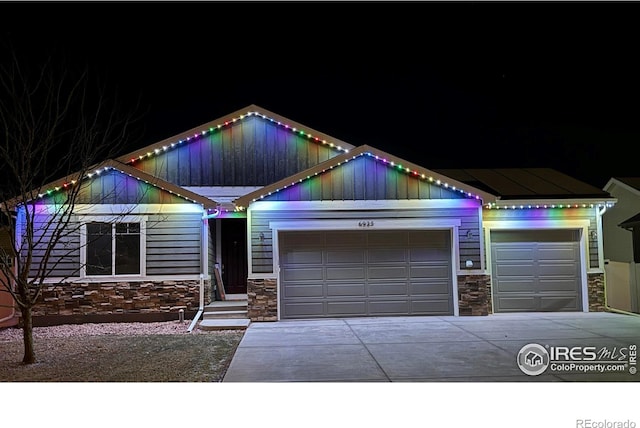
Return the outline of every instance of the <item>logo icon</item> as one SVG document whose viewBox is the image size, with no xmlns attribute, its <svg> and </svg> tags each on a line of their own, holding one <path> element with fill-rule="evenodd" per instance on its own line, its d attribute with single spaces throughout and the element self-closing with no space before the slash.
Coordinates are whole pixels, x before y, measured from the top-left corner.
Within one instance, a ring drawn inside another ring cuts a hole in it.
<svg viewBox="0 0 640 428">
<path fill-rule="evenodd" d="M 548 351 L 541 345 L 533 343 L 522 346 L 517 356 L 517 364 L 522 372 L 530 376 L 536 376 L 541 374 L 549 367 L 550 357 Z"/>
</svg>

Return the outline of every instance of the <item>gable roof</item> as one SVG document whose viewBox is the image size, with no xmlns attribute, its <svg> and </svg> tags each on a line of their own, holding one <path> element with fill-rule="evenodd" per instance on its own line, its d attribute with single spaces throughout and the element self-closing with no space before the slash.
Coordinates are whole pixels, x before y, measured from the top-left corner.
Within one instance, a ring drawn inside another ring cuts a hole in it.
<svg viewBox="0 0 640 428">
<path fill-rule="evenodd" d="M 218 206 L 217 202 L 161 179 L 146 173 L 116 160 L 110 159 L 95 165 L 88 170 L 92 170 L 82 179 L 91 179 L 105 171 L 113 169 L 145 183 L 175 195 L 190 202 L 200 204 L 206 209 L 210 210 L 214 209 Z M 72 174 L 43 186 L 46 192 L 37 196 L 43 197 L 54 192 L 62 190 L 66 188 L 70 185 L 76 185 L 77 176 Z"/>
<path fill-rule="evenodd" d="M 501 201 L 524 200 L 553 200 L 570 199 L 574 200 L 593 199 L 613 199 L 609 193 L 589 184 L 583 182 L 551 168 L 505 168 L 479 169 L 436 169 L 440 173 L 499 196 Z"/>
<path fill-rule="evenodd" d="M 387 166 L 415 177 L 443 187 L 451 191 L 457 191 L 469 198 L 481 200 L 486 203 L 495 201 L 497 197 L 495 195 L 434 171 L 427 169 L 368 145 L 361 145 L 346 153 L 332 158 L 312 167 L 238 198 L 234 202 L 237 208 L 242 210 L 248 207 L 251 203 L 284 189 L 302 182 L 341 165 L 363 155 L 370 155 Z"/>
<path fill-rule="evenodd" d="M 258 106 L 253 104 L 244 108 L 176 135 L 121 156 L 116 159 L 120 162 L 129 164 L 139 160 L 159 154 L 207 134 L 216 131 L 246 118 L 254 116 L 259 116 L 300 135 L 305 136 L 314 142 L 329 146 L 337 151 L 346 152 L 354 148 L 354 146 L 336 138 L 310 128 Z"/>
<path fill-rule="evenodd" d="M 614 186 L 618 185 L 624 188 L 632 193 L 636 194 L 640 197 L 640 177 L 612 177 L 607 183 L 604 187 L 604 191 L 611 191 Z"/>
</svg>

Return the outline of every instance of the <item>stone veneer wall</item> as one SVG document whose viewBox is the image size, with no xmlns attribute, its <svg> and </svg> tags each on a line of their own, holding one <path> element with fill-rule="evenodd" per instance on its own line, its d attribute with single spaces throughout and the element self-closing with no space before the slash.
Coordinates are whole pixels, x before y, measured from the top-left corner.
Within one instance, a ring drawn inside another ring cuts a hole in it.
<svg viewBox="0 0 640 428">
<path fill-rule="evenodd" d="M 486 275 L 458 275 L 458 294 L 459 316 L 485 316 L 492 313 L 491 292 L 490 286 L 491 280 L 490 276 Z"/>
<path fill-rule="evenodd" d="M 587 274 L 588 279 L 587 286 L 588 292 L 589 312 L 603 312 L 607 310 L 605 304 L 604 275 L 603 273 L 598 273 L 594 274 Z"/>
<path fill-rule="evenodd" d="M 33 316 L 108 315 L 174 313 L 178 313 L 180 309 L 186 311 L 197 311 L 199 307 L 199 280 L 189 280 L 185 281 L 151 281 L 129 282 L 81 283 L 69 283 L 62 285 L 44 285 L 40 302 L 33 309 Z M 205 281 L 204 288 L 205 296 L 205 305 L 211 301 L 210 292 L 211 288 L 209 281 Z"/>
<path fill-rule="evenodd" d="M 276 279 L 248 279 L 247 284 L 248 312 L 248 316 L 251 321 L 277 321 L 277 283 Z"/>
</svg>

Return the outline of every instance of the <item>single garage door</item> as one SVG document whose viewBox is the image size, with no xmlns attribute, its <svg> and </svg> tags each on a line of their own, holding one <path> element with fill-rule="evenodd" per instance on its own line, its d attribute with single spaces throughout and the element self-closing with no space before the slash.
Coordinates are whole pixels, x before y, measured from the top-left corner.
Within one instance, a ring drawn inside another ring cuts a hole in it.
<svg viewBox="0 0 640 428">
<path fill-rule="evenodd" d="M 491 231 L 492 276 L 495 312 L 569 311 L 580 311 L 582 306 L 579 230 L 511 230 L 509 231 Z"/>
<path fill-rule="evenodd" d="M 450 231 L 441 230 L 357 231 L 339 231 L 281 232 L 279 236 L 281 318 L 307 318 L 394 315 L 449 315 L 453 313 Z"/>
</svg>

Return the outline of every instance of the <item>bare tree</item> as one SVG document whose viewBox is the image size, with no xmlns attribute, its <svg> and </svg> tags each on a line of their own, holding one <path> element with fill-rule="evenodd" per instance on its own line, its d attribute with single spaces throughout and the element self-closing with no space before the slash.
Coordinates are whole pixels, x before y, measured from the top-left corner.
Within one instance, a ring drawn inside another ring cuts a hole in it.
<svg viewBox="0 0 640 428">
<path fill-rule="evenodd" d="M 33 309 L 42 298 L 43 285 L 51 286 L 51 274 L 67 253 L 79 250 L 69 247 L 65 243 L 70 235 L 78 231 L 73 219 L 75 206 L 85 179 L 99 165 L 98 161 L 111 158 L 118 154 L 132 137 L 131 131 L 136 119 L 137 103 L 132 103 L 130 108 L 119 107 L 117 93 L 91 75 L 88 66 L 76 71 L 59 58 L 51 56 L 34 68 L 21 62 L 15 50 L 10 50 L 10 55 L 0 67 L 0 192 L 2 225 L 12 231 L 18 223 L 20 233 L 9 233 L 10 248 L 0 249 L 0 292 L 10 292 L 21 314 L 24 342 L 23 364 L 36 362 L 33 335 Z M 38 204 L 44 198 L 47 202 L 47 211 L 42 213 L 42 203 Z M 68 278 L 56 278 L 58 287 Z"/>
</svg>

